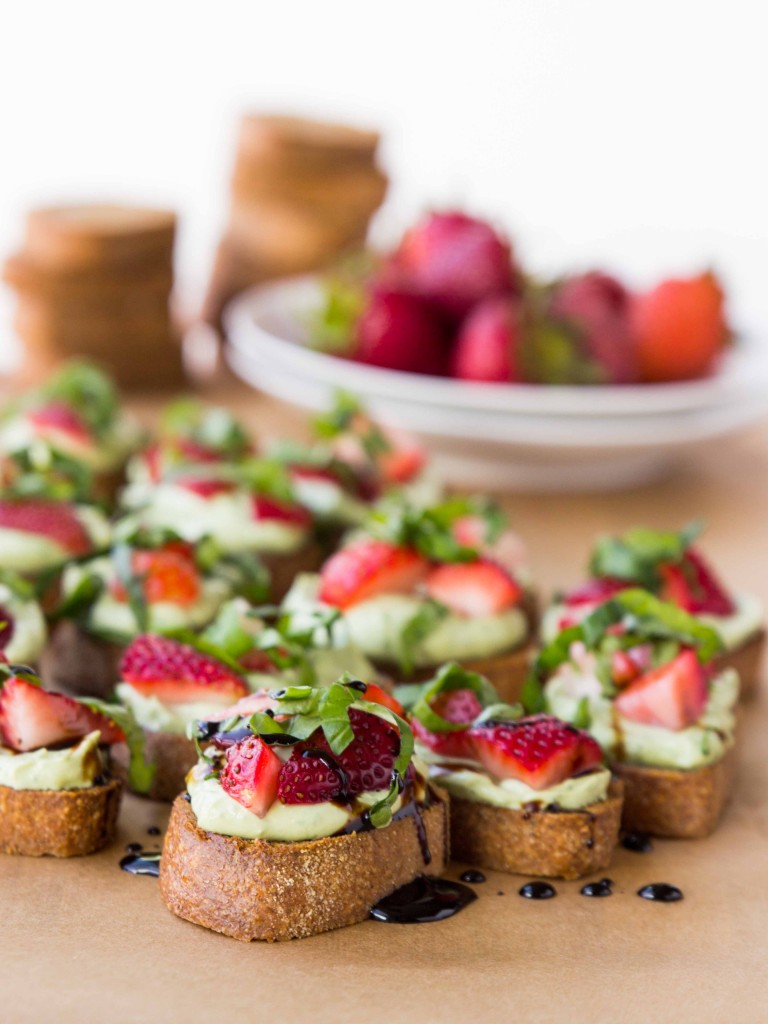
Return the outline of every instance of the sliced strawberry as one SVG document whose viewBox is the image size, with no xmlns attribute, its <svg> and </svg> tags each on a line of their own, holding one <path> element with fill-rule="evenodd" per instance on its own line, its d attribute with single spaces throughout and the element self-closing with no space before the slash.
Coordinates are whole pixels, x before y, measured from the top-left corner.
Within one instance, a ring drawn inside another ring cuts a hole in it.
<svg viewBox="0 0 768 1024">
<path fill-rule="evenodd" d="M 85 423 L 75 410 L 63 402 L 51 402 L 27 413 L 27 419 L 39 435 L 48 437 L 53 440 L 58 436 L 63 435 L 79 445 L 89 445 L 93 443 L 93 439 Z"/>
<path fill-rule="evenodd" d="M 119 742 L 125 738 L 123 732 L 109 718 L 92 710 L 73 698 L 63 695 L 46 691 L 40 686 L 18 677 L 11 677 L 3 686 L 0 692 L 0 732 L 4 744 L 14 750 L 22 752 L 78 740 L 96 730 L 101 731 L 101 743 L 108 744 Z"/>
<path fill-rule="evenodd" d="M 274 751 L 257 736 L 251 735 L 230 747 L 227 751 L 225 765 L 220 775 L 220 783 L 224 791 L 237 802 L 259 817 L 264 817 L 278 796 L 278 784 L 283 763 Z"/>
<path fill-rule="evenodd" d="M 400 484 L 411 482 L 423 470 L 426 460 L 426 456 L 423 450 L 415 445 L 395 447 L 381 454 L 377 460 L 378 469 L 385 483 Z"/>
<path fill-rule="evenodd" d="M 233 481 L 202 477 L 181 476 L 174 479 L 174 484 L 205 499 L 209 499 L 224 494 L 230 494 L 237 488 Z"/>
<path fill-rule="evenodd" d="M 431 732 L 418 719 L 412 718 L 411 725 L 415 738 L 426 747 L 442 757 L 448 758 L 471 759 L 474 753 L 474 745 L 468 729 L 445 732 Z M 434 711 L 449 722 L 470 725 L 482 711 L 482 705 L 473 690 L 464 689 L 440 694 L 431 706 Z"/>
<path fill-rule="evenodd" d="M 0 651 L 4 650 L 13 637 L 15 629 L 14 621 L 13 617 L 10 613 L 4 606 L 0 605 Z"/>
<path fill-rule="evenodd" d="M 289 770 L 281 780 L 280 799 L 292 803 L 309 803 L 340 796 L 353 797 L 361 793 L 387 789 L 390 785 L 392 773 L 400 748 L 400 735 L 394 725 L 380 716 L 353 708 L 349 712 L 349 719 L 355 738 L 340 755 L 333 754 L 321 730 L 317 730 L 308 740 L 295 750 L 286 765 L 300 763 Z M 290 799 L 285 799 L 283 792 L 290 793 Z M 336 788 L 328 795 L 335 782 Z"/>
<path fill-rule="evenodd" d="M 476 755 L 485 769 L 498 779 L 517 779 L 537 791 L 558 784 L 573 775 L 602 763 L 603 757 L 600 747 L 588 734 L 547 715 L 539 715 L 509 722 L 483 724 L 470 729 Z"/>
<path fill-rule="evenodd" d="M 488 541 L 488 522 L 480 515 L 467 514 L 458 518 L 453 524 L 452 531 L 456 540 L 463 546 L 479 550 L 483 548 Z"/>
<path fill-rule="evenodd" d="M 132 562 L 134 573 L 144 578 L 144 591 L 146 599 L 150 604 L 165 602 L 186 606 L 198 600 L 201 590 L 200 578 L 196 566 L 190 557 L 175 550 L 159 549 L 157 550 L 141 550 L 134 552 Z"/>
<path fill-rule="evenodd" d="M 341 608 L 345 608 L 378 595 L 389 593 L 410 593 L 425 576 L 428 570 L 428 561 L 414 550 L 397 546 L 386 541 L 363 540 L 343 548 L 329 559 L 321 570 L 321 583 L 319 598 L 322 602 Z"/>
<path fill-rule="evenodd" d="M 92 546 L 89 534 L 72 508 L 65 503 L 34 499 L 0 500 L 0 528 L 15 530 L 49 538 L 73 555 L 80 555 L 88 553 Z"/>
<path fill-rule="evenodd" d="M 567 607 L 586 605 L 597 605 L 603 603 L 622 591 L 628 589 L 632 584 L 622 580 L 607 578 L 597 578 L 591 580 L 567 593 L 563 598 L 563 602 Z"/>
<path fill-rule="evenodd" d="M 261 495 L 255 495 L 252 499 L 253 518 L 257 520 L 273 520 L 306 528 L 311 525 L 311 515 L 302 505 L 280 501 L 276 499 Z"/>
<path fill-rule="evenodd" d="M 694 724 L 702 715 L 708 699 L 708 689 L 706 675 L 694 652 L 690 650 L 685 650 L 670 662 L 645 674 L 627 687 L 615 700 L 615 708 L 622 716 L 637 723 L 660 726 L 664 728 L 677 731 Z"/>
<path fill-rule="evenodd" d="M 224 697 L 234 700 L 248 694 L 248 688 L 244 679 L 225 664 L 191 646 L 163 636 L 144 634 L 133 640 L 123 655 L 120 666 L 121 678 L 143 695 L 156 697 L 169 703 L 188 702 Z"/>
<path fill-rule="evenodd" d="M 324 752 L 318 753 L 309 748 L 302 750 L 294 750 L 289 760 L 283 764 L 280 774 L 277 796 L 281 802 L 287 804 L 308 804 L 324 802 L 335 799 L 343 794 L 342 773 L 335 768 L 336 761 Z"/>
<path fill-rule="evenodd" d="M 615 651 L 611 656 L 611 678 L 617 686 L 622 687 L 631 683 L 650 668 L 652 653 L 650 645 L 639 645 L 628 649 Z"/>
<path fill-rule="evenodd" d="M 663 564 L 659 569 L 663 582 L 661 596 L 692 614 L 708 614 L 726 616 L 733 614 L 736 610 L 736 606 L 701 554 L 694 549 L 688 549 L 680 564 Z"/>
<path fill-rule="evenodd" d="M 367 683 L 364 695 L 365 700 L 382 705 L 400 716 L 404 716 L 404 709 L 398 700 L 377 684 Z"/>
<path fill-rule="evenodd" d="M 442 565 L 432 570 L 427 577 L 425 585 L 428 595 L 458 614 L 470 617 L 477 617 L 496 614 L 516 605 L 523 596 L 523 589 L 506 570 L 494 562 L 486 559 L 480 559 L 476 561 Z"/>
</svg>

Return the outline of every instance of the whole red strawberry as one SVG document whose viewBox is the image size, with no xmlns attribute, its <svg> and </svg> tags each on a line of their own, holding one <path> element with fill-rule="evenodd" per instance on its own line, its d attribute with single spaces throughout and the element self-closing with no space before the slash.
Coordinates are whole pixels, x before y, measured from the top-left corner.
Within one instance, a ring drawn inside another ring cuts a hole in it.
<svg viewBox="0 0 768 1024">
<path fill-rule="evenodd" d="M 447 347 L 446 332 L 439 316 L 418 296 L 391 289 L 375 289 L 371 295 L 357 322 L 353 358 L 363 363 L 399 371 L 421 374 L 444 375 L 447 370 Z"/>
<path fill-rule="evenodd" d="M 522 340 L 520 302 L 513 298 L 490 298 L 477 305 L 471 312 L 462 326 L 454 346 L 451 362 L 451 375 L 465 380 L 495 382 L 518 382 L 524 380 L 517 353 Z"/>
<path fill-rule="evenodd" d="M 479 302 L 490 297 L 515 293 L 519 286 L 519 272 L 514 262 L 510 245 L 488 222 L 457 212 L 432 212 L 425 217 L 405 235 L 392 260 L 392 270 L 404 287 L 425 297 L 452 318 L 462 318 Z"/>
<path fill-rule="evenodd" d="M 724 296 L 720 283 L 712 273 L 706 273 L 689 279 L 668 279 L 649 292 L 634 296 L 631 310 L 632 326 L 636 342 L 641 379 L 651 382 L 676 381 L 703 376 L 711 371 L 730 334 L 724 308 Z"/>
<path fill-rule="evenodd" d="M 629 316 L 630 312 L 629 296 L 623 285 L 613 277 L 601 272 L 594 271 L 580 275 L 563 279 L 553 290 L 549 311 L 552 316 L 570 325 L 577 333 L 584 355 L 596 362 L 604 373 L 606 381 L 613 384 L 629 383 L 637 380 L 637 363 Z"/>
</svg>

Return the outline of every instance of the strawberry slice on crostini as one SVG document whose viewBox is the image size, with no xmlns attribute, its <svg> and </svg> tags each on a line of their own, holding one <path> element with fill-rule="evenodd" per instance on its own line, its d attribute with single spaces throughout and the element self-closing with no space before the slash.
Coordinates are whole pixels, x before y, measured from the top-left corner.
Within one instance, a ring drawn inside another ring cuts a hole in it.
<svg viewBox="0 0 768 1024">
<path fill-rule="evenodd" d="M 661 598 L 675 604 L 691 614 L 709 614 L 719 616 L 726 616 L 734 614 L 736 606 L 704 558 L 696 549 L 688 548 L 680 564 L 663 564 L 659 569 L 663 582 Z"/>
<path fill-rule="evenodd" d="M 146 601 L 151 604 L 162 603 L 170 603 L 182 606 L 194 604 L 199 598 L 201 591 L 201 585 L 198 571 L 190 554 L 173 548 L 165 548 L 154 550 L 136 550 L 132 556 L 132 569 L 136 575 L 143 578 L 143 588 Z M 127 592 L 121 581 L 117 580 L 112 583 L 110 590 L 112 596 L 121 601 L 127 600 Z"/>
<path fill-rule="evenodd" d="M 442 732 L 434 732 L 428 729 L 415 717 L 411 720 L 411 726 L 414 736 L 421 744 L 440 756 L 446 758 L 471 759 L 475 751 L 469 727 L 482 711 L 482 706 L 476 694 L 470 689 L 461 689 L 439 694 L 430 705 L 434 711 L 448 722 L 466 725 L 466 729 Z"/>
<path fill-rule="evenodd" d="M 65 503 L 38 499 L 0 500 L 0 528 L 4 528 L 46 537 L 58 544 L 70 554 L 76 556 L 88 553 L 92 546 L 88 532 L 73 509 Z"/>
<path fill-rule="evenodd" d="M 78 701 L 65 695 L 46 691 L 40 686 L 25 679 L 13 676 L 4 683 L 0 695 L 0 732 L 4 745 L 18 752 L 25 752 L 78 740 L 97 730 L 101 733 L 101 743 L 106 744 L 117 743 L 125 739 L 123 731 L 104 715 L 94 711 Z"/>
<path fill-rule="evenodd" d="M 227 751 L 225 764 L 220 775 L 220 783 L 224 791 L 237 802 L 262 819 L 278 797 L 278 785 L 283 763 L 274 751 L 259 736 L 251 735 L 230 747 Z"/>
<path fill-rule="evenodd" d="M 513 721 L 481 724 L 470 729 L 476 757 L 489 773 L 499 779 L 515 779 L 535 790 L 541 790 L 554 786 L 575 774 L 583 772 L 602 763 L 603 757 L 600 747 L 590 735 L 549 715 L 537 715 Z"/>
<path fill-rule="evenodd" d="M 235 483 L 227 480 L 206 477 L 184 476 L 175 477 L 174 484 L 206 500 L 222 495 L 234 493 L 236 487 Z"/>
<path fill-rule="evenodd" d="M 311 524 L 312 519 L 308 510 L 299 504 L 283 501 L 264 495 L 254 495 L 252 499 L 252 506 L 253 518 L 257 520 L 270 520 L 298 526 L 307 529 Z"/>
<path fill-rule="evenodd" d="M 694 724 L 703 714 L 708 698 L 708 686 L 705 670 L 692 650 L 686 649 L 668 663 L 646 673 L 629 685 L 615 700 L 615 709 L 624 717 L 639 724 L 653 725 L 676 731 Z"/>
<path fill-rule="evenodd" d="M 190 645 L 160 635 L 144 634 L 133 640 L 124 653 L 120 665 L 121 678 L 143 696 L 154 696 L 169 703 L 181 703 L 222 698 L 236 700 L 247 695 L 249 689 L 244 679 L 226 664 Z"/>
<path fill-rule="evenodd" d="M 444 564 L 432 570 L 426 578 L 425 585 L 428 595 L 457 614 L 468 617 L 478 617 L 497 614 L 518 604 L 523 595 L 523 589 L 504 568 L 489 559 L 480 559 L 470 562 Z"/>
<path fill-rule="evenodd" d="M 400 593 L 410 593 L 426 576 L 429 566 L 428 561 L 416 551 L 379 540 L 363 540 L 343 548 L 329 559 L 321 570 L 320 601 L 342 609 L 381 594 Z"/>
<path fill-rule="evenodd" d="M 63 443 L 81 448 L 87 448 L 93 446 L 93 438 L 84 420 L 74 409 L 62 402 L 50 402 L 27 413 L 26 417 L 38 436 L 54 443 Z"/>
</svg>

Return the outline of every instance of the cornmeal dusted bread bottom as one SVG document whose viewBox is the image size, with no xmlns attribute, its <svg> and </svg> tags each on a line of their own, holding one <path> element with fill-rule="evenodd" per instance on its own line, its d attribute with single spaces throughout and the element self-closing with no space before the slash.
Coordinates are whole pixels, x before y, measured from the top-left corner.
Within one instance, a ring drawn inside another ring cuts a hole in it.
<svg viewBox="0 0 768 1024">
<path fill-rule="evenodd" d="M 18 790 L 0 785 L 0 852 L 32 856 L 74 857 L 93 853 L 108 845 L 114 837 L 123 788 L 119 780 L 113 779 L 106 783 L 81 790 Z"/>
<path fill-rule="evenodd" d="M 432 805 L 422 810 L 424 833 L 431 860 L 426 864 L 416 820 L 409 815 L 384 828 L 303 842 L 275 842 L 227 837 L 199 829 L 190 803 L 180 795 L 173 804 L 161 858 L 160 889 L 167 906 L 176 916 L 242 941 L 262 940 L 275 941 L 304 937 L 364 921 L 377 901 L 421 874 L 442 874 L 448 859 L 448 804 L 442 797 L 434 796 Z"/>
<path fill-rule="evenodd" d="M 623 784 L 614 778 L 610 786 L 607 799 L 578 810 L 558 811 L 511 809 L 450 797 L 451 849 L 453 858 L 481 867 L 517 874 L 573 879 L 608 867 L 617 843 L 621 819 Z"/>
</svg>

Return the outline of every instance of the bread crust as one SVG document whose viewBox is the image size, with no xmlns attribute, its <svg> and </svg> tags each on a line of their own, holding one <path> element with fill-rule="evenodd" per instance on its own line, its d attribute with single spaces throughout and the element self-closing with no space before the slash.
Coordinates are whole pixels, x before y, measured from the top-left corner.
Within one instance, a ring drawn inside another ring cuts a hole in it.
<svg viewBox="0 0 768 1024">
<path fill-rule="evenodd" d="M 510 873 L 568 879 L 575 879 L 608 867 L 618 840 L 621 817 L 623 786 L 621 780 L 613 779 L 605 801 L 572 811 L 549 811 L 542 809 L 508 809 L 450 796 L 451 851 L 455 859 L 477 866 Z"/>
<path fill-rule="evenodd" d="M 119 680 L 119 666 L 124 647 L 102 640 L 87 633 L 74 622 L 62 621 L 56 626 L 40 659 L 40 673 L 47 687 L 77 695 L 92 695 L 104 698 L 109 697 Z"/>
<path fill-rule="evenodd" d="M 442 874 L 448 858 L 448 804 L 436 793 L 432 805 L 421 812 L 432 861 L 425 865 L 414 819 L 406 816 L 383 829 L 352 833 L 306 842 L 270 842 L 229 837 L 200 830 L 189 802 L 182 795 L 174 801 L 161 856 L 160 890 L 168 909 L 183 919 L 242 941 L 278 941 L 309 936 L 366 920 L 373 904 L 420 874 Z"/>
<path fill-rule="evenodd" d="M 674 838 L 704 838 L 715 830 L 730 794 L 735 770 L 735 750 L 732 746 L 722 758 L 712 764 L 693 770 L 680 770 L 616 763 L 611 766 L 614 773 L 625 782 L 625 794 L 622 824 L 625 829 L 646 832 L 659 836 Z"/>
<path fill-rule="evenodd" d="M 733 650 L 725 652 L 714 660 L 714 669 L 718 673 L 730 668 L 736 669 L 740 679 L 740 699 L 749 701 L 756 697 L 760 688 L 760 671 L 766 645 L 766 628 L 762 629 Z"/>
<path fill-rule="evenodd" d="M 81 790 L 18 790 L 0 785 L 0 852 L 14 855 L 67 857 L 82 856 L 96 852 L 110 843 L 114 837 L 123 788 L 119 779 L 112 779 L 105 783 Z"/>
<path fill-rule="evenodd" d="M 193 741 L 182 735 L 145 729 L 145 757 L 155 765 L 155 774 L 149 792 L 136 794 L 157 801 L 171 802 L 184 790 L 186 775 L 199 759 Z M 112 753 L 116 774 L 128 784 L 127 774 L 129 763 L 128 746 L 124 743 L 113 745 Z"/>
</svg>

